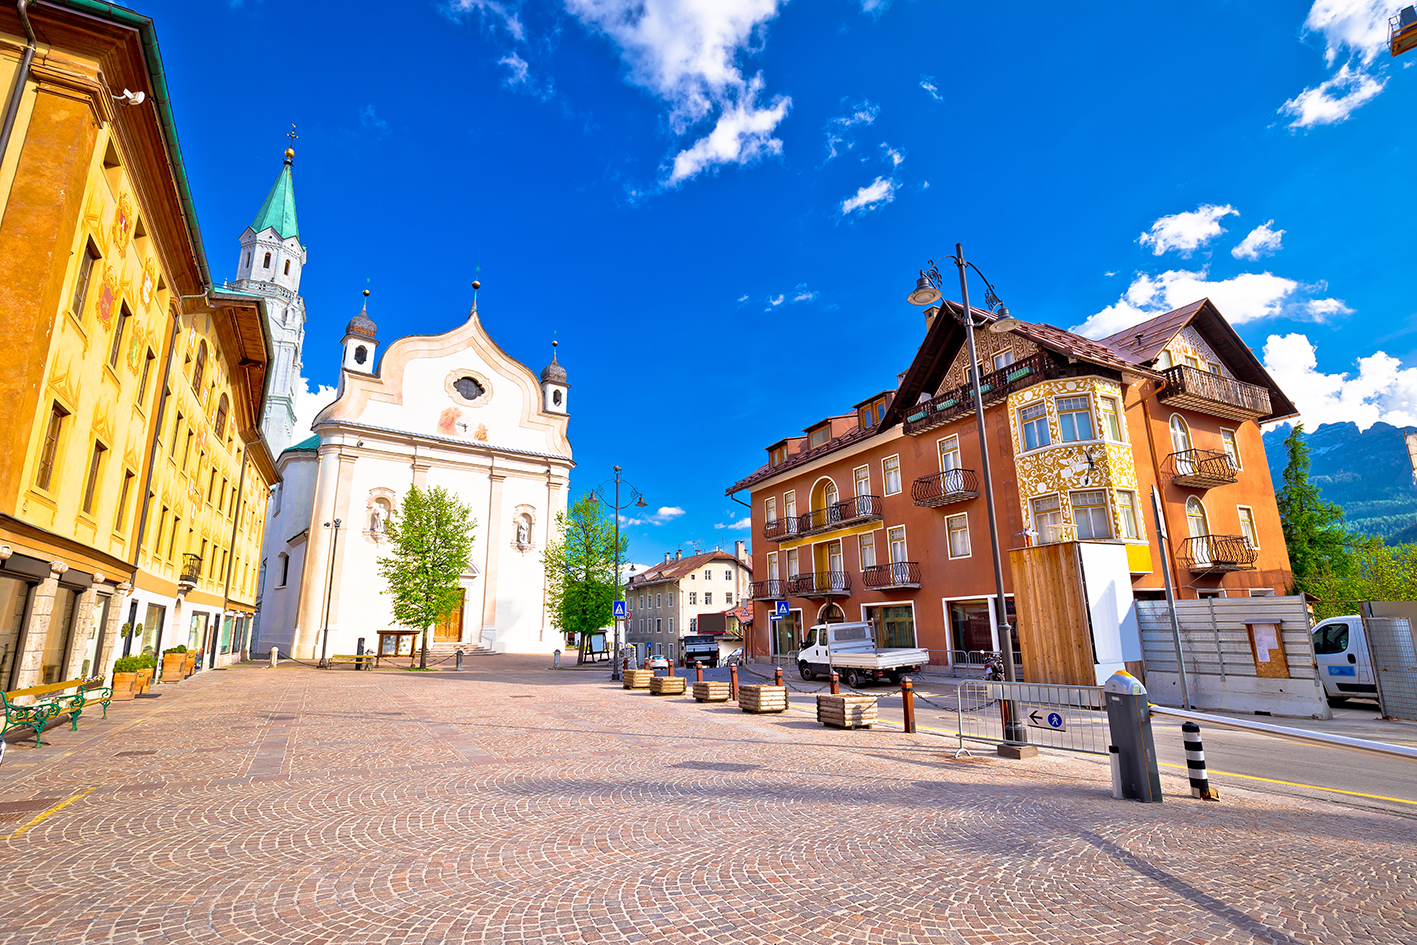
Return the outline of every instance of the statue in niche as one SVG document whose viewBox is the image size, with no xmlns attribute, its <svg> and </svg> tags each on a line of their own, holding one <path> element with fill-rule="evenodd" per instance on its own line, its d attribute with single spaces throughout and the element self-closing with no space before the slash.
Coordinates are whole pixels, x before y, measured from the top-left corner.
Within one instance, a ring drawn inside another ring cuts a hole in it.
<svg viewBox="0 0 1417 945">
<path fill-rule="evenodd" d="M 530 544 L 530 524 L 528 520 L 525 516 L 520 516 L 517 521 L 517 545 L 526 546 Z"/>
</svg>

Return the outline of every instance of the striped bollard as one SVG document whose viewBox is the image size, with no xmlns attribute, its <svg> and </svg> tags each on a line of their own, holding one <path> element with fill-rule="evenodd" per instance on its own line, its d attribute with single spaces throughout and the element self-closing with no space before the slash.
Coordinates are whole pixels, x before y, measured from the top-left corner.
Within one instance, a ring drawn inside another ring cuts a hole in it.
<svg viewBox="0 0 1417 945">
<path fill-rule="evenodd" d="M 1199 724 L 1187 721 L 1182 724 L 1183 739 L 1190 784 L 1193 797 L 1205 800 L 1219 801 L 1219 793 L 1209 785 Z"/>
</svg>

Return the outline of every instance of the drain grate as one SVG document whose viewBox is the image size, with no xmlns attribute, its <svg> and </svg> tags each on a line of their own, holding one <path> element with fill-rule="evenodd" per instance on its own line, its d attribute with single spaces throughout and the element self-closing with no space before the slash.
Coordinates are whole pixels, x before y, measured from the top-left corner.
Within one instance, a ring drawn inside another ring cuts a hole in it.
<svg viewBox="0 0 1417 945">
<path fill-rule="evenodd" d="M 158 750 L 129 750 L 116 753 L 116 757 L 124 757 L 155 755 Z"/>
</svg>

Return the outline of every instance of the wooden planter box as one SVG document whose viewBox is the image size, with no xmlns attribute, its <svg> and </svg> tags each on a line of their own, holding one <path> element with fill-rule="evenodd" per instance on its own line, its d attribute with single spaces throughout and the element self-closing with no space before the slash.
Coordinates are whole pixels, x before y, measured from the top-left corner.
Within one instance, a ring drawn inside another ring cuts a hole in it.
<svg viewBox="0 0 1417 945">
<path fill-rule="evenodd" d="M 136 695 L 139 677 L 137 673 L 115 673 L 113 677 L 112 701 L 125 701 L 134 699 Z"/>
<path fill-rule="evenodd" d="M 650 681 L 649 688 L 652 695 L 683 695 L 686 690 L 686 678 L 682 676 L 663 677 L 655 676 Z"/>
<path fill-rule="evenodd" d="M 741 685 L 739 691 L 739 705 L 742 711 L 758 714 L 784 712 L 788 708 L 787 687 L 763 684 Z"/>
<path fill-rule="evenodd" d="M 843 728 L 869 728 L 878 721 L 877 697 L 872 695 L 859 695 L 853 694 L 841 695 L 819 694 L 817 698 L 817 720 L 825 725 Z"/>
<path fill-rule="evenodd" d="M 154 672 L 153 668 L 147 668 L 137 671 L 136 676 L 137 677 L 135 686 L 136 694 L 141 694 L 145 693 L 151 689 Z"/>
<path fill-rule="evenodd" d="M 179 653 L 164 654 L 162 658 L 162 675 L 164 683 L 172 683 L 179 682 L 185 677 L 186 655 Z"/>
<path fill-rule="evenodd" d="M 725 702 L 729 700 L 730 694 L 730 684 L 725 681 L 704 681 L 693 683 L 693 697 L 700 702 Z"/>
<path fill-rule="evenodd" d="M 656 678 L 653 670 L 625 670 L 623 674 L 623 688 L 628 689 L 650 689 L 652 679 Z"/>
<path fill-rule="evenodd" d="M 196 662 L 196 653 L 189 651 L 185 656 L 186 658 L 184 672 L 184 677 L 188 677 L 194 674 Z"/>
</svg>

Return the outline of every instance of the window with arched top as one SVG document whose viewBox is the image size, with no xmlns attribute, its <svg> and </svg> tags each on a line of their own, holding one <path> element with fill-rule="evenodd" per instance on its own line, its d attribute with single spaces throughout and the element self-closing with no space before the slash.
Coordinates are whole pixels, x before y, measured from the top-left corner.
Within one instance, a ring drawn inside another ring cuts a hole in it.
<svg viewBox="0 0 1417 945">
<path fill-rule="evenodd" d="M 271 265 L 271 252 L 264 253 L 263 269 L 269 269 Z"/>
<path fill-rule="evenodd" d="M 291 262 L 288 259 L 284 264 L 283 275 L 289 275 L 290 273 Z"/>
<path fill-rule="evenodd" d="M 1173 447 L 1173 451 L 1178 453 L 1189 452 L 1192 448 L 1192 443 L 1188 425 L 1182 416 L 1174 413 L 1170 421 L 1170 428 Z"/>
<path fill-rule="evenodd" d="M 223 393 L 218 402 L 217 410 L 214 424 L 215 430 L 215 434 L 218 440 L 224 435 L 225 426 L 229 410 L 229 400 L 227 395 Z"/>
<path fill-rule="evenodd" d="M 1204 537 L 1209 534 L 1207 514 L 1201 501 L 1195 497 L 1187 499 L 1186 508 L 1188 527 L 1191 537 L 1196 538 Z"/>
<path fill-rule="evenodd" d="M 205 365 L 207 356 L 207 347 L 204 341 L 200 341 L 192 375 L 192 387 L 199 392 L 204 376 Z"/>
<path fill-rule="evenodd" d="M 553 404 L 558 407 L 562 405 L 563 399 L 562 392 L 559 390 L 554 390 L 552 398 Z"/>
<path fill-rule="evenodd" d="M 363 365 L 367 359 L 367 348 L 361 345 L 356 347 L 354 354 L 354 359 L 357 364 Z"/>
</svg>

